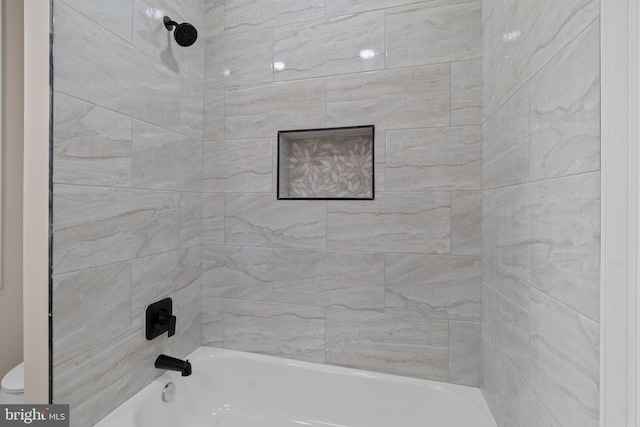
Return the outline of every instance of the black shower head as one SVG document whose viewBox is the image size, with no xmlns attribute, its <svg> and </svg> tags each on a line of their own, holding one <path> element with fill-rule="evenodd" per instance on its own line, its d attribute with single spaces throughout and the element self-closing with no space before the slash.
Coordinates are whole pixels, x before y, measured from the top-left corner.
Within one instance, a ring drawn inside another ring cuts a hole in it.
<svg viewBox="0 0 640 427">
<path fill-rule="evenodd" d="M 188 23 L 179 24 L 171 20 L 168 16 L 164 16 L 164 24 L 166 28 L 170 31 L 174 30 L 174 37 L 177 43 L 181 46 L 185 47 L 190 46 L 195 43 L 198 33 L 194 26 Z M 175 27 L 175 30 L 172 28 Z"/>
</svg>

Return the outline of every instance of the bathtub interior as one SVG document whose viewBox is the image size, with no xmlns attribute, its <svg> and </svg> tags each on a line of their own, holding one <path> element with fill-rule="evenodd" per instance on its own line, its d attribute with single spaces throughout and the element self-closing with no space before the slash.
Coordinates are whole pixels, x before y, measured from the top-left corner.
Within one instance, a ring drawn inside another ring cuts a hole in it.
<svg viewBox="0 0 640 427">
<path fill-rule="evenodd" d="M 479 390 L 475 388 L 297 361 L 234 351 L 202 347 L 189 356 L 194 372 L 190 377 L 181 377 L 179 373 L 169 372 L 164 374 L 100 422 L 95 427 L 294 427 L 306 426 L 375 427 L 436 425 L 442 427 L 474 426 L 479 427 L 496 427 L 495 423 Z M 163 402 L 161 397 L 164 386 L 171 381 L 176 385 L 175 397 L 169 402 Z"/>
</svg>

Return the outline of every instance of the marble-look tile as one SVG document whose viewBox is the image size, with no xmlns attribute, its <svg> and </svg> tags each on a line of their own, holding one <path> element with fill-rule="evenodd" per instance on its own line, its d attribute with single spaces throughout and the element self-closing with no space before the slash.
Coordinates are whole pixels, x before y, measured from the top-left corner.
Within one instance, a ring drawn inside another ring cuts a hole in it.
<svg viewBox="0 0 640 427">
<path fill-rule="evenodd" d="M 179 196 L 173 193 L 139 190 L 117 189 L 98 187 L 55 185 L 54 190 L 54 211 L 53 266 L 55 274 L 93 267 L 176 249 L 179 243 Z"/>
<path fill-rule="evenodd" d="M 198 1 L 166 0 L 133 0 L 133 45 L 141 51 L 175 73 L 199 82 L 203 81 L 204 68 L 205 22 L 203 6 Z M 173 21 L 180 23 L 187 22 L 192 24 L 198 32 L 198 37 L 193 45 L 186 47 L 182 47 L 175 42 L 173 34 L 165 28 L 163 18 L 168 15 Z"/>
<path fill-rule="evenodd" d="M 232 2 L 225 2 L 224 14 L 224 27 L 226 32 L 234 32 L 247 31 L 253 29 L 268 28 L 312 20 L 325 18 L 325 0 L 296 0 L 296 2 L 276 0 L 237 0 Z"/>
<path fill-rule="evenodd" d="M 418 2 L 415 0 L 326 0 L 326 12 L 327 16 L 333 16 L 350 14 L 359 12 L 363 12 L 401 6 Z"/>
<path fill-rule="evenodd" d="M 72 427 L 90 427 L 163 373 L 154 367 L 154 362 L 158 354 L 167 353 L 179 358 L 187 356 L 194 348 L 174 346 L 172 339 L 146 341 L 143 330 L 136 330 L 121 335 L 70 360 L 60 363 L 55 362 L 53 370 L 54 392 L 53 401 L 69 403 L 71 408 Z M 191 328 L 188 333 L 198 333 L 197 329 Z M 181 337 L 184 343 L 187 337 Z"/>
<path fill-rule="evenodd" d="M 502 0 L 485 0 L 483 4 L 483 48 L 484 102 L 484 113 L 487 118 L 528 81 L 591 23 L 597 19 L 600 11 L 599 0 L 568 0 L 560 2 L 552 0 L 513 2 Z"/>
<path fill-rule="evenodd" d="M 53 149 L 54 173 L 53 180 L 57 183 L 89 185 L 101 185 L 119 187 L 129 187 L 131 183 L 131 118 L 64 95 L 60 93 L 55 93 Z"/>
<path fill-rule="evenodd" d="M 225 131 L 225 93 L 224 89 L 205 89 L 204 94 L 204 129 L 203 138 L 206 140 L 220 140 L 224 139 Z"/>
<path fill-rule="evenodd" d="M 207 141 L 203 142 L 203 191 L 208 192 L 272 192 L 273 177 L 272 138 L 263 138 L 262 139 Z"/>
<path fill-rule="evenodd" d="M 136 188 L 171 190 L 198 191 L 202 190 L 202 141 L 197 139 L 184 136 L 157 126 L 134 120 L 133 124 L 132 147 L 132 186 Z"/>
<path fill-rule="evenodd" d="M 430 192 L 428 193 L 381 193 L 376 196 L 376 200 L 357 203 L 345 201 L 328 201 L 327 206 L 327 249 L 411 253 L 446 254 L 450 253 L 450 196 L 448 192 Z"/>
<path fill-rule="evenodd" d="M 497 335 L 499 316 L 498 294 L 492 283 L 486 278 L 487 262 L 483 260 L 483 276 L 481 286 L 481 300 L 482 304 L 481 311 L 481 323 L 483 328 L 494 340 Z"/>
<path fill-rule="evenodd" d="M 523 379 L 529 381 L 530 353 L 530 319 L 529 306 L 530 290 L 529 286 L 489 263 L 485 263 L 484 281 L 496 290 L 494 294 L 487 294 L 492 301 L 483 299 L 483 303 L 495 310 L 495 320 L 493 332 L 497 347 L 510 361 Z"/>
<path fill-rule="evenodd" d="M 470 61 L 453 62 L 451 65 L 451 126 L 482 124 L 482 60 L 468 60 Z"/>
<path fill-rule="evenodd" d="M 273 300 L 284 303 L 325 307 L 334 305 L 354 309 L 384 309 L 384 255 L 380 253 L 367 253 L 299 250 L 275 250 L 273 262 Z"/>
<path fill-rule="evenodd" d="M 207 245 L 224 245 L 224 193 L 214 193 L 208 194 L 203 194 L 202 207 L 202 217 L 203 221 L 202 228 L 202 244 Z"/>
<path fill-rule="evenodd" d="M 180 193 L 180 247 L 188 247 L 202 244 L 203 210 L 203 198 L 202 194 L 196 193 Z"/>
<path fill-rule="evenodd" d="M 288 80 L 358 72 L 385 69 L 385 12 L 381 10 L 372 12 L 313 21 L 274 29 L 274 80 Z"/>
<path fill-rule="evenodd" d="M 598 324 L 539 292 L 531 290 L 531 387 L 562 426 L 571 427 L 599 426 L 599 369 L 600 329 Z"/>
<path fill-rule="evenodd" d="M 127 42 L 132 42 L 132 29 L 133 25 L 132 16 L 132 6 L 133 0 L 110 0 L 108 3 L 101 0 L 61 0 L 65 3 L 106 29 L 110 31 Z"/>
<path fill-rule="evenodd" d="M 151 352 L 158 350 L 158 345 L 152 345 L 145 351 L 144 347 L 145 335 L 136 331 L 121 335 L 93 349 L 89 349 L 73 359 L 58 363 L 56 359 L 53 368 L 53 401 L 64 402 L 70 405 L 71 426 L 76 427 L 92 426 L 152 381 L 161 372 L 154 368 Z M 137 375 L 130 375 L 134 371 Z"/>
<path fill-rule="evenodd" d="M 600 242 L 600 172 L 579 175 L 538 182 L 499 190 L 497 196 L 495 218 L 497 230 L 497 250 L 498 266 L 594 320 L 599 319 L 600 282 L 599 278 Z"/>
<path fill-rule="evenodd" d="M 481 186 L 481 170 L 482 132 L 479 126 L 426 129 L 398 130 L 386 132 L 386 190 L 398 192 L 407 191 L 442 190 L 479 190 Z"/>
<path fill-rule="evenodd" d="M 129 261 L 56 276 L 53 277 L 53 350 L 58 364 L 64 362 L 104 343 L 124 332 L 128 332 L 131 327 L 131 310 L 132 298 L 131 265 Z"/>
<path fill-rule="evenodd" d="M 181 99 L 180 122 L 175 131 L 177 131 L 195 138 L 202 139 L 203 135 L 204 117 L 204 94 L 202 84 L 197 83 L 185 78 L 181 78 Z"/>
<path fill-rule="evenodd" d="M 495 414 L 495 367 L 496 353 L 495 344 L 492 336 L 487 332 L 483 326 L 480 333 L 481 340 L 480 343 L 480 389 L 492 413 Z"/>
<path fill-rule="evenodd" d="M 480 323 L 470 322 L 466 322 L 451 320 L 449 324 L 449 373 L 448 382 L 476 387 L 479 386 L 480 380 Z"/>
<path fill-rule="evenodd" d="M 415 254 L 394 254 L 386 253 L 385 258 L 385 311 L 409 315 L 422 315 L 430 317 L 471 321 L 480 321 L 481 307 L 481 263 L 479 257 L 428 256 Z"/>
<path fill-rule="evenodd" d="M 274 137 L 279 130 L 284 130 L 314 128 L 322 128 L 326 126 L 326 80 L 322 78 L 299 81 L 281 82 L 243 87 L 226 88 L 224 97 L 225 131 L 225 139 L 267 137 Z"/>
<path fill-rule="evenodd" d="M 488 189 L 521 183 L 529 181 L 530 176 L 529 163 L 530 138 L 529 105 L 529 87 L 525 86 L 503 105 L 497 112 L 487 119 L 483 126 L 482 134 L 482 171 L 483 189 Z"/>
<path fill-rule="evenodd" d="M 408 128 L 420 128 L 450 126 L 450 64 L 442 64 L 335 76 L 327 77 L 326 112 L 328 126 L 351 126 L 356 124 L 373 123 L 380 130 Z"/>
<path fill-rule="evenodd" d="M 534 77 L 531 82 L 531 179 L 536 180 L 593 171 L 600 169 L 600 55 L 599 46 L 600 40 L 599 21 L 596 21 Z"/>
<path fill-rule="evenodd" d="M 349 310 L 331 307 L 327 309 L 326 330 L 326 359 L 328 363 L 400 375 L 446 381 L 448 377 L 448 321 L 417 316 L 406 316 L 367 310 Z"/>
<path fill-rule="evenodd" d="M 518 426 L 527 427 L 537 427 L 541 426 L 552 427 L 568 426 L 568 424 L 560 424 L 552 417 L 540 398 L 520 376 L 513 366 L 500 352 L 495 352 L 495 405 L 493 413 L 499 426 L 504 427 Z M 559 395 L 554 395 L 554 400 Z"/>
<path fill-rule="evenodd" d="M 195 246 L 190 248 L 173 251 L 132 260 L 132 328 L 144 329 L 146 307 L 150 304 L 168 297 L 174 298 L 175 293 L 185 288 L 200 288 L 202 269 L 202 246 Z M 176 300 L 173 305 L 178 305 Z"/>
<path fill-rule="evenodd" d="M 309 361 L 316 362 L 325 362 L 325 312 L 324 308 L 278 304 L 252 301 L 224 300 L 224 342 L 225 348 Z"/>
<path fill-rule="evenodd" d="M 202 345 L 213 347 L 224 348 L 224 299 L 209 297 L 203 292 L 202 299 Z"/>
<path fill-rule="evenodd" d="M 268 29 L 232 34 L 225 33 L 213 35 L 207 38 L 206 43 L 207 67 L 206 72 L 206 88 L 208 89 L 273 82 L 273 68 L 274 42 L 273 29 Z"/>
<path fill-rule="evenodd" d="M 175 112 L 180 110 L 180 77 L 171 70 L 156 61 L 127 42 L 98 26 L 94 22 L 71 9 L 63 3 L 59 3 L 54 10 L 55 20 L 54 43 L 55 47 L 54 64 L 54 86 L 57 91 L 157 125 L 173 127 L 179 124 L 180 115 Z"/>
<path fill-rule="evenodd" d="M 275 194 L 247 194 L 225 193 L 225 243 L 231 245 L 277 247 L 308 249 L 325 249 L 327 232 L 327 206 L 325 202 L 317 202 L 301 203 L 297 201 L 277 200 Z"/>
<path fill-rule="evenodd" d="M 497 263 L 497 224 L 495 216 L 496 212 L 496 196 L 497 190 L 486 190 L 482 192 L 482 221 L 481 225 L 482 233 L 482 257 L 488 261 L 491 262 Z"/>
<path fill-rule="evenodd" d="M 386 190 L 386 131 L 376 129 L 374 133 L 374 173 L 375 177 L 374 190 L 375 193 Z"/>
<path fill-rule="evenodd" d="M 482 215 L 482 193 L 478 191 L 471 192 L 451 192 L 451 255 L 458 255 L 481 256 L 482 231 L 481 227 Z"/>
<path fill-rule="evenodd" d="M 258 248 L 235 246 L 203 246 L 203 266 L 202 277 L 203 295 L 207 297 L 242 299 L 247 300 L 270 300 L 272 295 L 273 256 L 270 248 Z"/>
<path fill-rule="evenodd" d="M 386 14 L 386 31 L 387 51 L 386 66 L 391 68 L 440 63 L 481 58 L 482 38 L 482 29 L 481 0 L 457 1 L 453 2 L 449 0 L 434 0 L 426 2 L 421 2 L 406 6 L 387 9 Z"/>
</svg>

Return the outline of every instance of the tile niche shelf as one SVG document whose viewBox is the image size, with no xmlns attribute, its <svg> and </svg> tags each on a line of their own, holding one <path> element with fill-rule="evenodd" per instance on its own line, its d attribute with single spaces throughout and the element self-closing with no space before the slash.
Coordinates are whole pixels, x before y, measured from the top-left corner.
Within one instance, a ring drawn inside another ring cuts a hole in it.
<svg viewBox="0 0 640 427">
<path fill-rule="evenodd" d="M 363 126 L 302 130 L 278 131 L 278 171 L 277 196 L 279 200 L 374 200 L 374 125 Z"/>
</svg>

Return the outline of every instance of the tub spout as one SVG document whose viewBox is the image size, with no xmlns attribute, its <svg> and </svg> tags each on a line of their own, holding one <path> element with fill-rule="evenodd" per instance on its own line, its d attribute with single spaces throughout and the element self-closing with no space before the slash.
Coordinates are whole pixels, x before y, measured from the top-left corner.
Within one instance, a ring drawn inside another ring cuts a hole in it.
<svg viewBox="0 0 640 427">
<path fill-rule="evenodd" d="M 192 371 L 191 363 L 187 360 L 183 360 L 175 358 L 162 354 L 157 357 L 155 363 L 155 367 L 159 369 L 164 369 L 176 371 L 181 372 L 181 376 L 187 376 L 191 375 Z"/>
</svg>

